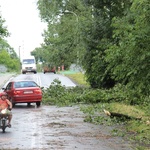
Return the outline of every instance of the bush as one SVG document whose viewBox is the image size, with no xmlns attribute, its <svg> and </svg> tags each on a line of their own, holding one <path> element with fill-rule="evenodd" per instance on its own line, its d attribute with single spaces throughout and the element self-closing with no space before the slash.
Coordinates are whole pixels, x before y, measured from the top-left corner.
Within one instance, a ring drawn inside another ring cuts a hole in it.
<svg viewBox="0 0 150 150">
<path fill-rule="evenodd" d="M 84 93 L 84 89 L 80 87 L 76 86 L 78 87 L 68 88 L 66 87 L 61 85 L 61 82 L 57 79 L 55 79 L 49 87 L 50 88 L 44 89 L 43 90 L 43 103 L 46 104 L 57 105 L 62 106 L 71 105 L 73 103 L 79 103 L 81 100 L 80 96 Z"/>
</svg>

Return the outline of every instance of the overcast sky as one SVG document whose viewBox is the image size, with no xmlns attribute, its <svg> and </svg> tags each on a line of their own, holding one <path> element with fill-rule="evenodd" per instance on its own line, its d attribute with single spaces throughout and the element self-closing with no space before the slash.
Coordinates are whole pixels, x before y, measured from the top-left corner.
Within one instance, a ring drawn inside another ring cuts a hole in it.
<svg viewBox="0 0 150 150">
<path fill-rule="evenodd" d="M 0 11 L 2 15 L 3 19 L 5 19 L 6 20 L 5 25 L 6 25 L 8 30 L 11 34 L 9 38 L 7 38 L 7 40 L 11 47 L 13 47 L 17 54 L 19 53 L 19 45 L 20 47 L 21 57 L 28 54 L 37 47 L 39 47 L 42 42 L 43 42 L 43 38 L 41 35 L 43 32 L 44 28 L 46 28 L 46 24 L 42 23 L 40 18 L 38 10 L 36 8 L 36 1 L 38 0 L 0 0 Z"/>
</svg>

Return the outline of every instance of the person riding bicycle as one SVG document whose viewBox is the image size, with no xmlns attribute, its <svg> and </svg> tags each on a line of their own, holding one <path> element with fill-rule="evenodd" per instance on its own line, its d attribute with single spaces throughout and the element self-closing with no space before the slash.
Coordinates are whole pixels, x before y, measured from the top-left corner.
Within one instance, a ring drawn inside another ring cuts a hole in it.
<svg viewBox="0 0 150 150">
<path fill-rule="evenodd" d="M 5 114 L 8 115 L 8 127 L 11 127 L 11 123 L 12 115 L 11 111 L 12 107 L 12 103 L 6 98 L 8 97 L 7 93 L 3 92 L 2 94 L 1 92 L 0 105 L 0 114 L 2 114 L 2 111 L 6 110 Z"/>
</svg>

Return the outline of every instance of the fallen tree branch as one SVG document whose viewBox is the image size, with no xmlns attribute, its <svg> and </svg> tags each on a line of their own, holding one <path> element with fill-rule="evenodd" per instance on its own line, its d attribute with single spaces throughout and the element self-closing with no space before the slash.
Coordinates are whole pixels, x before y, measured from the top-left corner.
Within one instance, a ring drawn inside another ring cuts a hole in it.
<svg viewBox="0 0 150 150">
<path fill-rule="evenodd" d="M 140 120 L 142 119 L 142 117 L 138 118 L 130 116 L 127 115 L 114 112 L 108 112 L 110 111 L 103 109 L 105 110 L 103 110 L 106 115 L 112 117 L 110 118 L 117 117 L 118 117 L 122 119 L 131 120 L 131 119 Z"/>
</svg>

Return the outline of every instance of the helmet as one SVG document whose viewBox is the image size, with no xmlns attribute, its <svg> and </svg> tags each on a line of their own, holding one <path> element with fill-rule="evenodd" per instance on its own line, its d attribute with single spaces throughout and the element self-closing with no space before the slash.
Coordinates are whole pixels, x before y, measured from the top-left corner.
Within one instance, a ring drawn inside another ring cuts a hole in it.
<svg viewBox="0 0 150 150">
<path fill-rule="evenodd" d="M 0 95 L 3 96 L 8 96 L 8 94 L 6 92 L 2 92 Z"/>
</svg>

